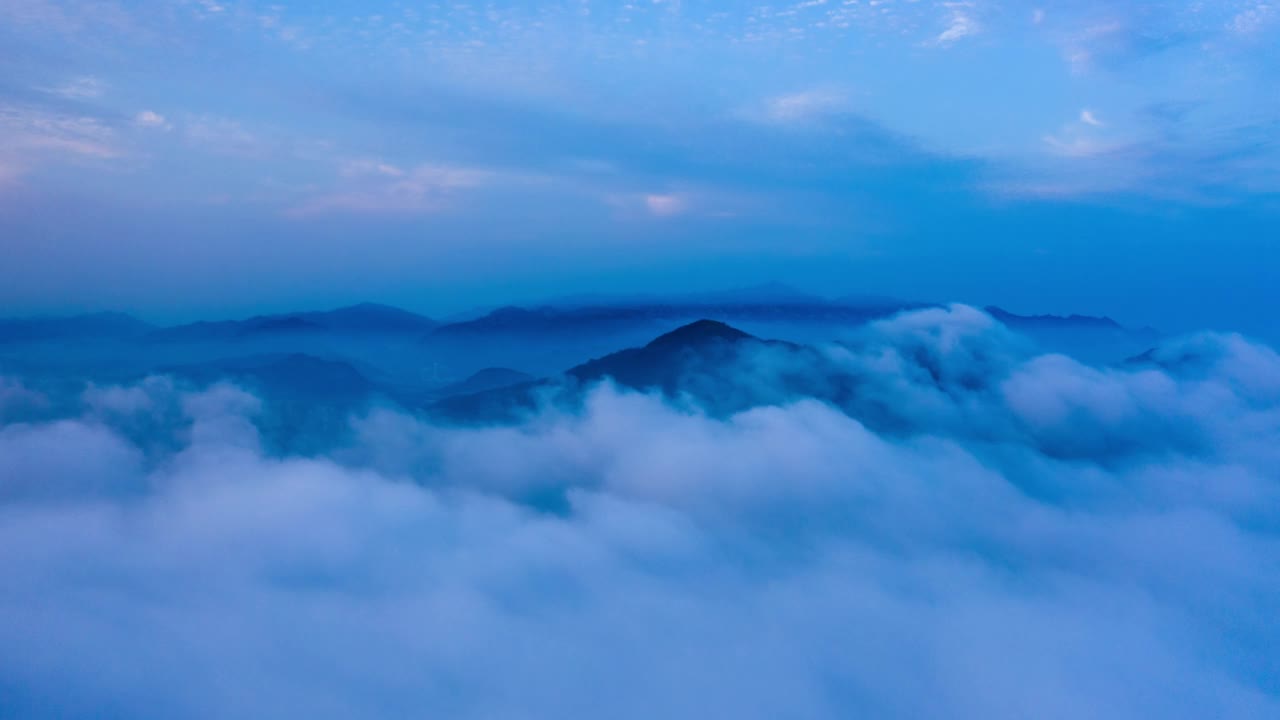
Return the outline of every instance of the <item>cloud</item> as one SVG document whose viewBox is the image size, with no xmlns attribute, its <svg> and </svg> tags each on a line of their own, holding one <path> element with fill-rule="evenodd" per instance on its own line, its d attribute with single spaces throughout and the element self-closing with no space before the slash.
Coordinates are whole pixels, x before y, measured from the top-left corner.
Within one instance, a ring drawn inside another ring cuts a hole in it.
<svg viewBox="0 0 1280 720">
<path fill-rule="evenodd" d="M 600 386 L 578 411 L 551 408 L 515 427 L 455 429 L 386 408 L 357 416 L 343 444 L 311 456 L 270 455 L 255 430 L 270 405 L 225 385 L 193 392 L 154 380 L 138 388 L 97 389 L 61 418 L 8 422 L 1 430 L 0 523 L 0 683 L 14 715 L 116 712 L 132 717 L 401 716 L 426 713 L 451 717 L 853 717 L 1269 717 L 1280 711 L 1274 668 L 1280 589 L 1280 356 L 1234 335 L 1200 335 L 1161 346 L 1142 364 L 1097 369 L 1061 356 L 1036 356 L 981 311 L 958 306 L 908 314 L 865 328 L 847 342 L 803 356 L 782 346 L 741 359 L 734 382 L 755 391 L 807 372 L 813 384 L 836 375 L 857 389 L 835 403 L 799 397 L 716 417 L 697 406 Z M 147 418 L 160 420 L 175 442 L 148 445 L 138 433 Z"/>
<path fill-rule="evenodd" d="M 129 31 L 133 28 L 132 18 L 119 4 L 109 1 L 86 3 L 61 3 L 54 0 L 6 0 L 0 3 L 0 18 L 4 18 L 19 26 L 30 26 L 67 35 L 78 35 L 89 31 L 106 30 L 117 34 Z"/>
<path fill-rule="evenodd" d="M 405 171 L 401 168 L 377 159 L 361 158 L 348 161 L 342 165 L 341 175 L 355 177 L 373 175 L 380 175 L 390 177 L 404 177 Z"/>
<path fill-rule="evenodd" d="M 684 213 L 688 207 L 687 199 L 677 194 L 649 194 L 644 197 L 644 205 L 650 214 L 661 217 L 668 217 Z"/>
<path fill-rule="evenodd" d="M 368 164 L 345 165 L 343 174 L 356 180 L 356 187 L 320 194 L 290 209 L 288 214 L 295 217 L 307 217 L 337 212 L 369 214 L 416 214 L 437 212 L 446 208 L 458 193 L 483 186 L 496 176 L 489 170 L 460 166 L 423 164 L 406 171 L 390 165 L 375 162 Z"/>
<path fill-rule="evenodd" d="M 15 162 L 0 160 L 0 188 L 15 185 L 24 172 L 24 168 Z"/>
<path fill-rule="evenodd" d="M 225 12 L 225 6 L 215 0 L 196 0 L 205 13 L 218 14 Z"/>
<path fill-rule="evenodd" d="M 207 115 L 190 118 L 183 123 L 183 132 L 188 143 L 204 151 L 224 155 L 250 157 L 263 157 L 271 151 L 270 144 L 258 134 L 245 127 L 240 121 L 231 118 Z"/>
<path fill-rule="evenodd" d="M 106 84 L 97 78 L 90 75 L 73 79 L 59 86 L 46 89 L 50 93 L 68 99 L 79 100 L 96 99 L 102 97 L 106 91 Z"/>
<path fill-rule="evenodd" d="M 142 110 L 135 117 L 135 123 L 141 127 L 166 130 L 172 127 L 165 117 L 151 110 Z"/>
<path fill-rule="evenodd" d="M 1234 33 L 1241 35 L 1254 35 L 1258 33 L 1271 23 L 1275 16 L 1275 6 L 1265 2 L 1260 2 L 1234 15 L 1227 24 L 1227 29 Z"/>
<path fill-rule="evenodd" d="M 1053 135 L 1045 136 L 1044 141 L 1047 147 L 1056 155 L 1068 158 L 1087 158 L 1101 156 L 1113 152 L 1122 146 L 1093 137 L 1082 136 L 1078 134 L 1070 133 L 1063 136 Z"/>
<path fill-rule="evenodd" d="M 105 160 L 121 157 L 125 152 L 118 144 L 114 130 L 95 117 L 55 112 L 27 106 L 0 104 L 0 132 L 7 138 L 4 147 L 0 148 L 0 163 L 9 166 L 11 174 L 17 174 L 20 169 L 50 158 L 62 160 L 88 159 Z"/>
<path fill-rule="evenodd" d="M 940 45 L 951 45 L 961 39 L 975 35 L 981 31 L 981 27 L 972 15 L 973 4 L 966 2 L 950 2 L 942 4 L 949 9 L 950 16 L 947 27 L 936 36 L 935 42 Z"/>
<path fill-rule="evenodd" d="M 1280 187 L 1280 176 L 1275 172 L 1269 145 L 1263 140 L 1271 130 L 1269 124 L 1245 125 L 1218 133 L 1210 140 L 1189 141 L 1184 127 L 1199 103 L 1189 102 L 1148 105 L 1135 116 L 1140 124 L 1105 122 L 1090 110 L 1083 110 L 1078 118 L 1042 138 L 1045 154 L 1011 163 L 996 174 L 1005 177 L 989 186 L 997 192 L 1046 197 L 1077 197 L 1106 194 L 1134 194 L 1200 206 L 1240 202 L 1239 191 L 1255 192 Z"/>
<path fill-rule="evenodd" d="M 848 99 L 844 93 L 836 90 L 819 88 L 771 97 L 766 100 L 761 110 L 747 114 L 750 118 L 770 124 L 781 124 L 785 125 L 806 123 L 848 110 Z"/>
</svg>

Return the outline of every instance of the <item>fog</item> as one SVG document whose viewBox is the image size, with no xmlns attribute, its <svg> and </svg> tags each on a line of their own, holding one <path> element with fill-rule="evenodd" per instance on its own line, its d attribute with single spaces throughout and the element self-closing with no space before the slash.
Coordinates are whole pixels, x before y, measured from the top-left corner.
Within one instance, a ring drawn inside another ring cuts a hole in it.
<svg viewBox="0 0 1280 720">
<path fill-rule="evenodd" d="M 597 384 L 578 405 L 548 404 L 515 425 L 458 428 L 387 405 L 353 413 L 341 438 L 313 454 L 282 453 L 263 439 L 272 404 L 228 383 L 197 387 L 157 376 L 135 384 L 38 387 L 17 376 L 0 382 L 0 717 L 739 717 L 1067 718 L 1280 717 L 1280 355 L 1237 335 L 1203 334 L 1171 340 L 1131 363 L 1105 368 L 1041 353 L 978 310 L 956 306 L 902 314 L 823 348 L 764 345 L 672 398 Z M 740 402 L 708 403 L 731 392 Z"/>
</svg>

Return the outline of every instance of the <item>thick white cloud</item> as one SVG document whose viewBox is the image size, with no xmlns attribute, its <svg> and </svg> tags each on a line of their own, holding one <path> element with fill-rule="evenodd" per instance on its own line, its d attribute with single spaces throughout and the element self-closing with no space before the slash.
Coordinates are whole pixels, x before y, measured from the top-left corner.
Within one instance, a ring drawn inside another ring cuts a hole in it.
<svg viewBox="0 0 1280 720">
<path fill-rule="evenodd" d="M 982 313 L 959 307 L 897 317 L 812 360 L 810 370 L 853 378 L 856 398 L 838 407 L 802 398 L 718 418 L 690 406 L 600 386 L 579 411 L 549 409 L 520 426 L 478 429 L 438 427 L 389 409 L 354 418 L 349 443 L 313 458 L 264 454 L 252 420 L 272 409 L 232 387 L 187 394 L 154 379 L 138 389 L 91 389 L 68 419 L 6 425 L 0 436 L 0 683 L 13 716 L 352 717 L 1268 717 L 1280 712 L 1276 615 L 1280 608 L 1280 358 L 1237 337 L 1206 335 L 1164 347 L 1143 367 L 1098 369 L 1061 357 L 1032 357 Z M 803 357 L 779 349 L 743 360 L 739 381 L 764 388 L 793 372 Z M 147 444 L 159 422 L 175 442 Z"/>
</svg>

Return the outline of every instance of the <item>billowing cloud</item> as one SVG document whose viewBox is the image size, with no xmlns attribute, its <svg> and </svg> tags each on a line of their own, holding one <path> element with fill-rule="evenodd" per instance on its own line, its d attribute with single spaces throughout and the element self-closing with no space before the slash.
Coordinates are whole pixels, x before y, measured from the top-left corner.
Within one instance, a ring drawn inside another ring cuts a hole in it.
<svg viewBox="0 0 1280 720">
<path fill-rule="evenodd" d="M 767 399 L 776 387 L 837 382 L 853 391 L 822 403 L 802 393 L 721 417 L 698 405 L 598 386 L 579 411 L 552 408 L 511 427 L 454 428 L 385 408 L 354 417 L 346 441 L 311 457 L 265 452 L 255 424 L 273 408 L 227 385 L 189 392 L 160 379 L 124 388 L 93 387 L 58 418 L 9 419 L 0 437 L 0 678 L 9 711 L 18 716 L 91 714 L 106 709 L 132 717 L 404 716 L 493 717 L 1099 717 L 1270 717 L 1280 711 L 1274 668 L 1280 588 L 1280 356 L 1236 336 L 1201 335 L 1166 344 L 1126 367 L 1094 368 L 1062 356 L 1036 356 L 987 315 L 961 306 L 904 315 L 870 327 L 840 345 L 808 352 L 776 345 L 724 370 L 736 386 Z"/>
</svg>

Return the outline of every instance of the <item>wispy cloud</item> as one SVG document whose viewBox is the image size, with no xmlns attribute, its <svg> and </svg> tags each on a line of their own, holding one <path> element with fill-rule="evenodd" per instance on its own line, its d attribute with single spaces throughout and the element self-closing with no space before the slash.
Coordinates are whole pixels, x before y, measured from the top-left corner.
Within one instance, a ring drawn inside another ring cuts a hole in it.
<svg viewBox="0 0 1280 720">
<path fill-rule="evenodd" d="M 101 121 L 92 117 L 58 113 L 30 107 L 10 105 L 0 107 L 0 129 L 6 134 L 6 145 L 4 149 L 12 153 L 46 153 L 102 159 L 119 158 L 125 151 L 117 144 L 115 132 Z"/>
<path fill-rule="evenodd" d="M 828 87 L 819 87 L 767 97 L 758 104 L 747 108 L 737 113 L 738 117 L 756 123 L 781 126 L 792 125 L 797 126 L 815 123 L 825 118 L 838 115 L 848 111 L 851 107 L 848 93 L 839 89 Z"/>
<path fill-rule="evenodd" d="M 426 164 L 404 170 L 382 163 L 367 165 L 359 163 L 354 174 L 350 166 L 344 167 L 344 173 L 356 186 L 321 193 L 289 209 L 287 213 L 290 217 L 303 218 L 332 213 L 350 213 L 384 215 L 408 215 L 438 212 L 448 207 L 450 203 L 460 192 L 481 187 L 496 176 L 492 171 L 472 167 Z"/>
<path fill-rule="evenodd" d="M 0 189 L 2 189 L 14 186 L 22 175 L 24 170 L 15 160 L 7 160 L 0 156 Z"/>
<path fill-rule="evenodd" d="M 241 121 L 231 118 L 213 115 L 201 115 L 187 118 L 182 126 L 182 131 L 187 141 L 192 145 L 202 150 L 217 154 L 247 156 L 259 156 L 267 154 L 271 151 L 271 145 L 257 134 L 246 127 Z"/>
<path fill-rule="evenodd" d="M 644 205 L 651 215 L 662 217 L 669 217 L 681 214 L 687 211 L 689 206 L 689 201 L 687 197 L 676 194 L 649 194 L 644 196 Z"/>
<path fill-rule="evenodd" d="M 54 112 L 26 106 L 0 104 L 0 170 L 0 187 L 14 187 L 27 175 L 37 169 L 61 164 L 113 160 L 126 154 L 112 129 L 95 118 Z"/>
<path fill-rule="evenodd" d="M 1255 35 L 1277 19 L 1277 6 L 1269 2 L 1259 2 L 1235 15 L 1227 22 L 1227 29 L 1237 34 L 1244 35 Z"/>
<path fill-rule="evenodd" d="M 172 127 L 165 117 L 151 110 L 144 110 L 136 114 L 135 119 L 135 123 L 141 127 L 155 129 L 167 130 Z"/>
<path fill-rule="evenodd" d="M 341 174 L 350 177 L 358 177 L 372 175 L 379 175 L 389 177 L 402 177 L 406 174 L 404 170 L 396 166 L 381 160 L 368 158 L 361 158 L 345 161 L 341 168 Z"/>
<path fill-rule="evenodd" d="M 65 98 L 79 100 L 102 98 L 106 91 L 106 83 L 94 76 L 85 76 L 72 79 L 58 86 L 45 89 L 48 93 Z"/>
<path fill-rule="evenodd" d="M 961 39 L 975 35 L 981 31 L 981 27 L 973 15 L 973 2 L 949 2 L 943 4 L 949 11 L 949 19 L 946 28 L 936 36 L 935 40 L 937 44 L 945 46 L 953 44 Z"/>
<path fill-rule="evenodd" d="M 220 14 L 226 11 L 226 7 L 215 0 L 196 0 L 197 3 L 204 12 L 211 14 Z"/>
<path fill-rule="evenodd" d="M 0 4 L 0 16 L 15 25 L 32 27 L 67 35 L 76 35 L 105 32 L 117 35 L 133 31 L 136 27 L 131 15 L 123 6 L 113 0 L 97 0 L 93 2 L 56 2 L 52 0 L 2 0 Z"/>
</svg>

